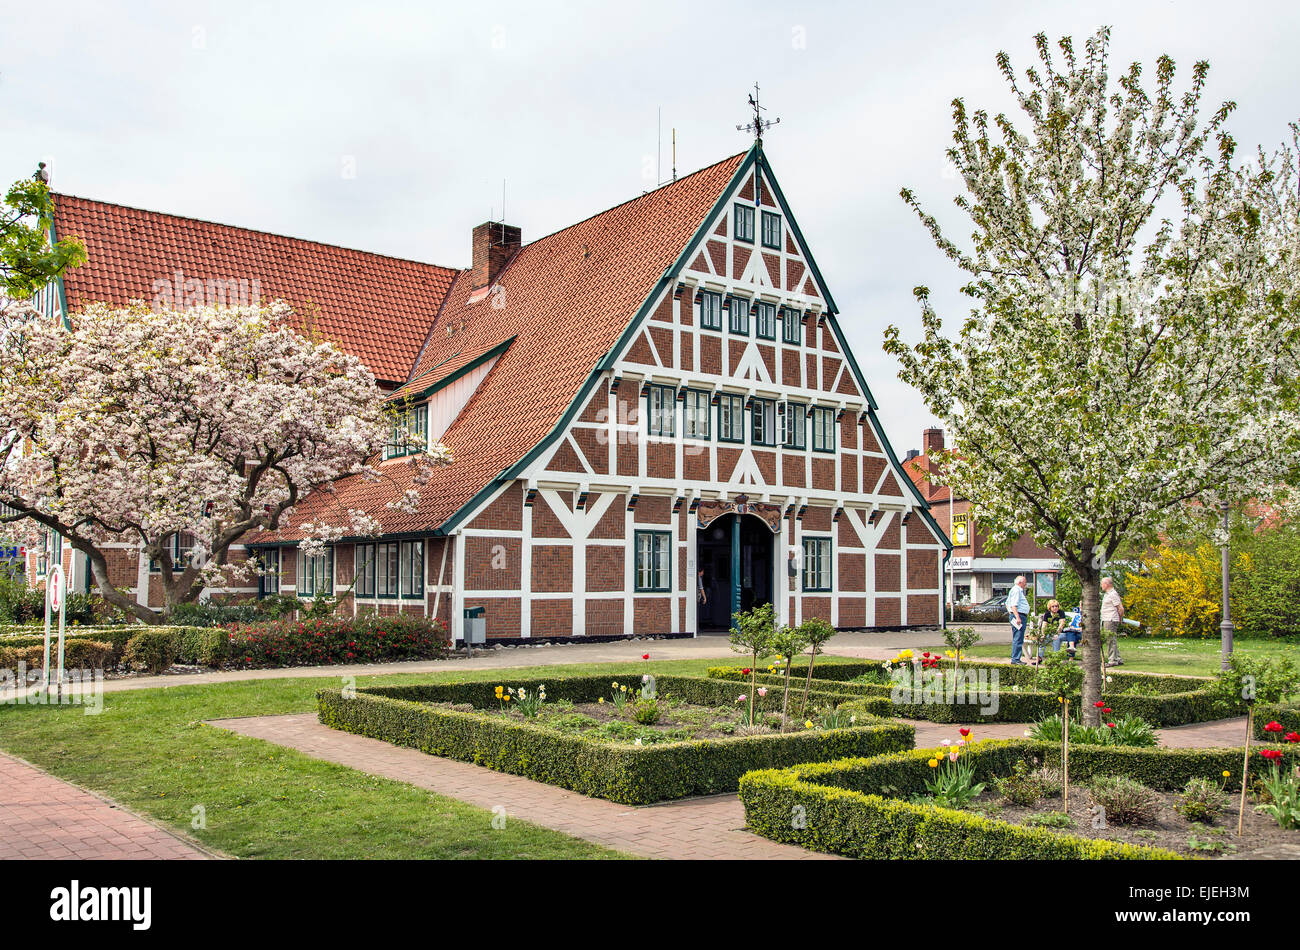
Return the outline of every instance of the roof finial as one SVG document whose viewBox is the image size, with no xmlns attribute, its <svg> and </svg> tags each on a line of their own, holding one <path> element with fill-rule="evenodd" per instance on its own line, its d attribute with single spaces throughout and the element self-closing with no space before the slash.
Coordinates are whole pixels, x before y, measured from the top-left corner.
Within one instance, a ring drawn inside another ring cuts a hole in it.
<svg viewBox="0 0 1300 950">
<path fill-rule="evenodd" d="M 736 125 L 737 130 L 750 132 L 754 135 L 757 146 L 761 149 L 763 133 L 772 126 L 780 122 L 780 118 L 769 120 L 764 120 L 761 115 L 761 111 L 766 111 L 766 107 L 761 106 L 759 100 L 759 85 L 755 83 L 753 93 L 749 95 L 748 102 L 754 113 L 754 118 L 746 125 Z"/>
<path fill-rule="evenodd" d="M 37 171 L 33 174 L 33 179 L 44 184 L 48 185 L 50 178 L 49 172 L 46 169 L 46 162 L 39 162 Z"/>
</svg>

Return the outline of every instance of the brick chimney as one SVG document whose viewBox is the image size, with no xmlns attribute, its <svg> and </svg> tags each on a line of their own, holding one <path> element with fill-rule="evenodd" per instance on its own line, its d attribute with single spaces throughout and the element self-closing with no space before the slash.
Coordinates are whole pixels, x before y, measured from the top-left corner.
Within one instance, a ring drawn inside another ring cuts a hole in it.
<svg viewBox="0 0 1300 950">
<path fill-rule="evenodd" d="M 939 428 L 926 428 L 923 433 L 923 453 L 930 457 L 935 453 L 943 450 L 945 446 L 943 429 Z"/>
<path fill-rule="evenodd" d="M 494 282 L 506 264 L 521 247 L 521 229 L 498 222 L 486 222 L 474 228 L 472 234 L 472 288 L 477 290 L 488 286 Z"/>
</svg>

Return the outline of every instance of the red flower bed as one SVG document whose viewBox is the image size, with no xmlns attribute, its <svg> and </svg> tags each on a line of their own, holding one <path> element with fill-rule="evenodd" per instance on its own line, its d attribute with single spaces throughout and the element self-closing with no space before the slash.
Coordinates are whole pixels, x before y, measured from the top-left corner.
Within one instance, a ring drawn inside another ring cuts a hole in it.
<svg viewBox="0 0 1300 950">
<path fill-rule="evenodd" d="M 434 659 L 447 655 L 448 636 L 440 623 L 420 617 L 399 615 L 382 617 L 310 619 L 302 622 L 283 620 L 230 627 L 230 665 L 245 668 L 380 662 L 415 659 Z"/>
</svg>

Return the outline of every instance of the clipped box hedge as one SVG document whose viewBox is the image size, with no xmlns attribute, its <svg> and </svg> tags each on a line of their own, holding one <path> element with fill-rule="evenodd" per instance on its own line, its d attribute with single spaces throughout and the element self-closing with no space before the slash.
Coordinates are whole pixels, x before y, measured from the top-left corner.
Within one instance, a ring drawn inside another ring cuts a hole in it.
<svg viewBox="0 0 1300 950">
<path fill-rule="evenodd" d="M 750 829 L 767 837 L 819 851 L 860 858 L 979 859 L 1177 859 L 1172 852 L 1023 826 L 957 810 L 909 802 L 910 795 L 924 792 L 931 770 L 927 763 L 936 750 L 930 748 L 753 772 L 741 778 L 740 793 Z M 1070 775 L 1072 788 L 1097 775 L 1124 775 L 1164 792 L 1181 789 L 1190 777 L 1207 777 L 1218 781 L 1223 771 L 1229 771 L 1228 783 L 1241 781 L 1242 749 L 1157 749 L 1099 746 L 1071 746 Z M 1035 758 L 1059 768 L 1059 746 L 1022 740 L 985 741 L 966 749 L 963 759 L 974 766 L 977 782 L 1009 774 L 1018 761 Z M 1291 763 L 1300 762 L 1300 749 L 1288 753 Z"/>
<path fill-rule="evenodd" d="M 556 732 L 539 725 L 493 714 L 432 708 L 425 703 L 469 704 L 484 710 L 497 708 L 494 687 L 499 684 L 532 690 L 545 683 L 549 701 L 593 702 L 610 692 L 611 677 L 605 675 L 537 678 L 362 688 L 348 698 L 337 688 L 317 692 L 320 722 L 331 727 L 574 790 L 580 793 L 632 805 L 736 790 L 742 775 L 755 769 L 779 768 L 801 763 L 912 748 L 915 730 L 906 725 L 873 718 L 851 728 L 642 745 L 606 743 Z M 731 707 L 737 697 L 734 684 L 700 677 L 657 676 L 658 694 L 691 704 Z M 834 705 L 853 696 L 818 692 L 818 703 Z"/>
<path fill-rule="evenodd" d="M 883 707 L 876 702 L 869 708 L 873 714 L 947 723 L 969 723 L 992 722 L 1029 723 L 1060 713 L 1057 694 L 1005 688 L 1032 685 L 1033 676 L 1023 668 L 1001 664 L 963 664 L 963 669 L 997 671 L 1000 689 L 996 692 L 996 711 L 983 711 L 981 703 L 893 702 L 894 686 L 890 683 L 853 683 L 846 680 L 871 672 L 880 672 L 880 662 L 828 664 L 815 667 L 817 677 L 812 681 L 815 689 L 852 693 L 870 700 L 884 701 Z M 1123 674 L 1116 672 L 1107 674 L 1119 682 L 1153 684 L 1148 688 L 1171 690 L 1157 695 L 1106 692 L 1102 694 L 1114 717 L 1137 716 L 1156 726 L 1175 726 L 1221 718 L 1232 713 L 1221 708 L 1207 688 L 1186 690 L 1188 682 L 1209 686 L 1209 679 L 1169 678 L 1145 674 Z M 708 677 L 738 681 L 749 681 L 739 666 L 708 667 Z M 770 686 L 784 681 L 779 675 L 763 673 L 756 678 L 759 683 Z M 806 675 L 807 666 L 792 666 L 792 680 Z"/>
<path fill-rule="evenodd" d="M 1253 722 L 1253 732 L 1254 738 L 1271 742 L 1280 741 L 1282 735 L 1292 732 L 1300 732 L 1300 703 L 1263 704 L 1256 705 Z M 1280 734 L 1266 732 L 1264 726 L 1273 721 L 1278 722 L 1283 728 Z"/>
</svg>

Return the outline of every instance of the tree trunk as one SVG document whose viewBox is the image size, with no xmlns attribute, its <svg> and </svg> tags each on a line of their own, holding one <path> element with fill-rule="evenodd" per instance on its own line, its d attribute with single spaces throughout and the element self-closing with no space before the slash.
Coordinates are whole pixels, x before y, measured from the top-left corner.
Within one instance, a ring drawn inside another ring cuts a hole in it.
<svg viewBox="0 0 1300 950">
<path fill-rule="evenodd" d="M 79 545 L 74 542 L 73 547 L 87 555 L 95 582 L 101 594 L 106 601 L 146 624 L 154 625 L 161 624 L 164 618 L 160 613 L 138 603 L 134 598 L 122 593 L 112 586 L 109 579 L 107 563 L 103 554 L 95 548 Z"/>
<path fill-rule="evenodd" d="M 1101 594 L 1100 590 L 1101 570 L 1089 565 L 1080 572 L 1081 590 L 1081 637 L 1079 653 L 1084 672 L 1080 716 L 1083 723 L 1090 726 L 1099 726 L 1101 721 L 1100 709 L 1094 704 L 1100 701 L 1103 685 L 1102 665 L 1103 641 L 1100 618 Z"/>
</svg>

